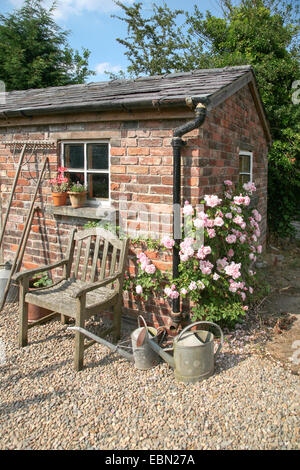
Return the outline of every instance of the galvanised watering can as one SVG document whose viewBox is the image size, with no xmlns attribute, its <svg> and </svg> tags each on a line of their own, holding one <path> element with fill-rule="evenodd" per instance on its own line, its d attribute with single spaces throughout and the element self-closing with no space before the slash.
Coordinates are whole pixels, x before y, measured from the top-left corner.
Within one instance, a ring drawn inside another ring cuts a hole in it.
<svg viewBox="0 0 300 470">
<path fill-rule="evenodd" d="M 223 333 L 220 327 L 214 323 L 206 321 L 201 321 L 190 324 L 185 328 L 174 338 L 173 349 L 173 357 L 163 349 L 146 334 L 149 343 L 152 349 L 160 355 L 170 366 L 174 368 L 175 378 L 179 381 L 187 383 L 193 383 L 210 377 L 214 371 L 214 362 L 215 358 L 222 348 L 223 342 Z M 214 326 L 219 330 L 221 338 L 220 343 L 215 353 L 214 351 L 214 336 L 210 331 L 203 330 L 187 331 L 200 324 Z"/>
<path fill-rule="evenodd" d="M 157 365 L 161 360 L 159 354 L 152 349 L 148 341 L 140 341 L 141 333 L 146 330 L 148 338 L 152 340 L 153 342 L 157 341 L 158 330 L 153 327 L 148 327 L 143 317 L 139 314 L 138 321 L 138 326 L 140 327 L 133 331 L 131 335 L 132 348 L 134 357 L 135 367 L 141 370 L 146 370 L 151 368 Z M 143 321 L 144 327 L 141 326 L 141 320 Z"/>
</svg>

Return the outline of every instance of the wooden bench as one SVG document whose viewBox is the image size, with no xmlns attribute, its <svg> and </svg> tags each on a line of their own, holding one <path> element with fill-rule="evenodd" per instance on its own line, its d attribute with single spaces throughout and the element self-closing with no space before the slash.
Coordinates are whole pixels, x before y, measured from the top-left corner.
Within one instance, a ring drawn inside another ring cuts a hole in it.
<svg viewBox="0 0 300 470">
<path fill-rule="evenodd" d="M 60 313 L 62 322 L 66 323 L 66 317 L 74 318 L 76 326 L 83 327 L 87 319 L 94 315 L 113 308 L 113 326 L 102 333 L 102 338 L 113 332 L 115 342 L 119 339 L 121 328 L 122 290 L 128 250 L 128 239 L 120 240 L 113 234 L 99 227 L 78 232 L 73 228 L 68 246 L 66 258 L 54 264 L 24 271 L 15 275 L 14 280 L 20 284 L 19 299 L 20 322 L 19 331 L 19 344 L 22 348 L 28 344 L 28 329 L 41 323 L 41 320 L 28 325 L 28 303 L 47 308 L 52 312 L 47 319 Z M 59 267 L 63 267 L 63 276 L 51 286 L 29 291 L 29 281 L 34 274 L 52 270 Z M 76 370 L 82 370 L 84 350 L 92 344 L 84 344 L 84 337 L 81 333 L 75 332 L 75 345 L 74 366 Z"/>
</svg>

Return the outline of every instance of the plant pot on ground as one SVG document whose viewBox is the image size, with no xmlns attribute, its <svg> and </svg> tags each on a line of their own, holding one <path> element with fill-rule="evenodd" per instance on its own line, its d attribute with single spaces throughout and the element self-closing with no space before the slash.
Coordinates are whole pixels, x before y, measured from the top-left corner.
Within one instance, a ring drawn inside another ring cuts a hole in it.
<svg viewBox="0 0 300 470">
<path fill-rule="evenodd" d="M 40 320 L 50 314 L 51 310 L 28 303 L 28 322 L 31 323 Z M 47 273 L 37 273 L 29 282 L 29 291 L 36 289 L 52 285 L 52 280 L 49 278 Z"/>
</svg>

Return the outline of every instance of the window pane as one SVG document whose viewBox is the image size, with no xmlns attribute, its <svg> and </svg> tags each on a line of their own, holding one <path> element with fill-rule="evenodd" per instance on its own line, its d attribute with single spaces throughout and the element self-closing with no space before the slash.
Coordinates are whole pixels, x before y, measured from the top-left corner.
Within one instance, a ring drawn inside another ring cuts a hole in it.
<svg viewBox="0 0 300 470">
<path fill-rule="evenodd" d="M 108 144 L 98 144 L 92 143 L 94 144 L 88 144 L 87 146 L 88 164 L 88 169 L 101 170 L 107 170 L 108 168 Z"/>
<path fill-rule="evenodd" d="M 246 183 L 250 182 L 250 175 L 246 174 L 247 175 L 243 174 L 240 174 L 239 178 L 239 182 L 243 184 Z"/>
<path fill-rule="evenodd" d="M 248 155 L 240 155 L 240 172 L 246 172 L 250 173 L 250 156 Z"/>
<path fill-rule="evenodd" d="M 78 173 L 80 172 L 76 173 L 67 173 L 66 175 L 69 179 L 70 183 L 75 183 L 75 185 L 78 181 L 82 184 L 84 184 L 84 173 Z"/>
<path fill-rule="evenodd" d="M 89 193 L 88 197 L 93 198 L 109 199 L 109 175 L 107 174 L 88 174 L 88 189 Z"/>
<path fill-rule="evenodd" d="M 64 149 L 64 163 L 67 168 L 74 169 L 83 169 L 84 167 L 84 145 L 82 144 L 65 144 Z"/>
</svg>

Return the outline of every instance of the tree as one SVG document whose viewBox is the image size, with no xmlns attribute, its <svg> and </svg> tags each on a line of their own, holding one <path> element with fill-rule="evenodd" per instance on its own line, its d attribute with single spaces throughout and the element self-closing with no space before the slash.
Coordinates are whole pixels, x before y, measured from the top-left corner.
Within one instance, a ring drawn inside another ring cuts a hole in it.
<svg viewBox="0 0 300 470">
<path fill-rule="evenodd" d="M 173 11 L 164 3 L 161 7 L 155 4 L 152 5 L 153 13 L 147 17 L 143 17 L 142 2 L 133 3 L 133 6 L 127 6 L 118 1 L 114 2 L 124 11 L 126 17 L 121 17 L 117 15 L 112 16 L 126 23 L 128 36 L 125 39 L 117 38 L 117 41 L 126 48 L 125 54 L 130 62 L 127 71 L 130 76 L 145 75 L 154 75 L 168 73 L 174 70 L 184 70 L 185 66 L 185 55 L 188 51 L 189 40 L 182 28 L 177 23 L 183 15 L 185 11 L 177 9 Z"/>
<path fill-rule="evenodd" d="M 270 228 L 280 235 L 286 235 L 291 229 L 290 222 L 300 205 L 300 156 L 299 152 L 300 114 L 300 106 L 292 102 L 293 86 L 300 79 L 299 66 L 299 10 L 291 0 L 240 0 L 234 4 L 232 0 L 219 0 L 224 17 L 215 17 L 208 11 L 204 17 L 196 4 L 192 13 L 185 13 L 186 21 L 179 29 L 176 23 L 177 15 L 183 13 L 163 7 L 164 15 L 154 4 L 154 15 L 149 18 L 144 18 L 141 13 L 141 4 L 137 3 L 130 7 L 125 7 L 119 2 L 126 15 L 122 20 L 128 24 L 128 37 L 124 40 L 117 40 L 127 48 L 126 54 L 131 63 L 127 70 L 132 74 L 158 74 L 175 71 L 187 71 L 199 68 L 220 67 L 250 64 L 254 69 L 262 98 L 270 124 L 274 144 L 269 154 L 269 200 L 268 211 Z M 146 34 L 148 24 L 151 24 L 151 41 Z M 167 36 L 161 35 L 162 27 L 167 29 Z M 159 44 L 161 48 L 155 49 L 155 44 Z M 143 65 L 146 60 L 147 68 Z M 168 44 L 170 48 L 164 49 Z M 165 40 L 172 37 L 171 41 Z"/>
<path fill-rule="evenodd" d="M 14 11 L 6 16 L 0 14 L 0 79 L 5 83 L 7 91 L 82 83 L 90 75 L 95 73 L 88 69 L 89 50 L 83 48 L 82 55 L 78 52 L 69 47 L 67 39 L 70 32 L 61 29 L 53 19 L 52 14 L 56 6 L 55 1 L 48 10 L 41 5 L 42 0 L 25 0 L 24 7 Z"/>
</svg>

